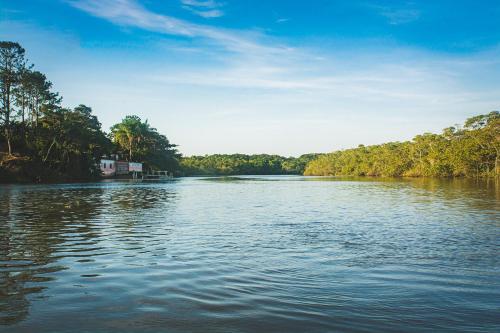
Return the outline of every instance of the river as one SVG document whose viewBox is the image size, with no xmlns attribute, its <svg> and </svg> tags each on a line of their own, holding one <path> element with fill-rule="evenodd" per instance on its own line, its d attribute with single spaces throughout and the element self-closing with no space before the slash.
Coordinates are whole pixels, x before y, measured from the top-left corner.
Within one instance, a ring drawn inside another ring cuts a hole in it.
<svg viewBox="0 0 500 333">
<path fill-rule="evenodd" d="M 500 332 L 500 188 L 495 182 L 469 180 L 324 178 L 292 176 L 182 178 L 163 183 L 142 183 L 112 181 L 84 184 L 44 185 L 1 185 L 0 190 L 0 332 L 363 332 Z"/>
</svg>

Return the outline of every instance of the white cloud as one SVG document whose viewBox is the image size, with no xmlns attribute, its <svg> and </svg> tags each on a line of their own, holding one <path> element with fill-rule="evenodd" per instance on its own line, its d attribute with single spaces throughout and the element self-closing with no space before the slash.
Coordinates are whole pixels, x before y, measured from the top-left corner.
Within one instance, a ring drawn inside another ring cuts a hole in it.
<svg viewBox="0 0 500 333">
<path fill-rule="evenodd" d="M 216 1 L 212 0 L 201 1 L 197 0 L 181 0 L 181 3 L 185 5 L 197 7 L 213 8 L 222 7 L 224 4 L 221 2 Z"/>
<path fill-rule="evenodd" d="M 32 45 L 26 45 L 29 54 L 40 53 L 43 48 L 50 49 L 54 56 L 32 59 L 42 72 L 52 63 L 49 77 L 71 106 L 82 102 L 91 106 L 107 128 L 126 114 L 136 114 L 148 119 L 174 142 L 181 145 L 181 150 L 188 155 L 221 152 L 264 152 L 290 154 L 329 150 L 387 141 L 408 139 L 417 133 L 439 130 L 475 114 L 489 111 L 500 106 L 500 77 L 499 48 L 483 54 L 453 56 L 394 46 L 344 50 L 319 44 L 309 48 L 286 45 L 277 46 L 281 41 L 257 31 L 224 29 L 206 24 L 198 24 L 153 12 L 133 0 L 72 0 L 73 6 L 119 26 L 132 27 L 167 35 L 184 36 L 174 41 L 155 35 L 154 43 L 140 46 L 148 49 L 147 57 L 138 57 L 128 50 L 117 49 L 111 57 L 108 49 L 83 48 L 77 62 L 74 54 L 67 58 L 67 43 L 59 44 L 60 36 L 43 36 L 44 28 L 35 27 L 22 33 L 19 28 L 0 21 L 0 35 L 21 41 L 32 40 Z"/>
<path fill-rule="evenodd" d="M 377 103 L 389 99 L 403 103 L 432 103 L 441 105 L 444 109 L 447 102 L 453 103 L 461 98 L 472 99 L 482 99 L 487 92 L 477 94 L 470 89 L 462 87 L 466 80 L 474 76 L 470 70 L 470 63 L 475 64 L 476 70 L 480 68 L 484 59 L 465 57 L 451 60 L 447 57 L 440 57 L 432 54 L 409 49 L 371 51 L 369 56 L 356 55 L 354 51 L 345 58 L 340 58 L 335 51 L 323 51 L 293 48 L 285 45 L 275 46 L 276 42 L 265 35 L 251 31 L 237 31 L 192 23 L 149 11 L 132 0 L 82 0 L 72 3 L 77 7 L 93 15 L 104 18 L 115 23 L 170 34 L 203 39 L 220 45 L 230 52 L 219 52 L 212 56 L 222 59 L 222 67 L 213 66 L 194 70 L 186 68 L 174 75 L 156 73 L 148 78 L 165 84 L 207 87 L 257 89 L 314 95 L 319 100 L 336 96 L 340 99 L 352 98 L 353 103 L 360 99 Z M 209 7 L 221 5 L 214 1 L 182 0 L 192 5 Z M 402 21 L 405 15 L 382 7 L 376 7 L 387 15 L 393 14 L 392 19 Z M 194 50 L 201 51 L 202 58 L 204 48 L 211 53 L 214 48 L 199 46 Z M 182 53 L 193 49 L 188 49 L 176 48 Z"/>
<path fill-rule="evenodd" d="M 284 23 L 290 21 L 290 19 L 288 18 L 282 18 L 278 19 L 274 22 L 279 23 Z"/>
<path fill-rule="evenodd" d="M 220 17 L 224 15 L 224 12 L 220 10 L 216 9 L 208 10 L 197 10 L 192 7 L 186 6 L 184 6 L 182 7 L 188 10 L 194 14 L 200 16 L 204 18 L 215 18 Z"/>
<path fill-rule="evenodd" d="M 194 38 L 202 38 L 215 43 L 231 51 L 240 53 L 256 55 L 266 53 L 280 53 L 288 51 L 289 48 L 277 46 L 270 46 L 258 41 L 263 37 L 259 32 L 253 31 L 246 31 L 226 29 L 214 27 L 207 25 L 193 23 L 166 15 L 154 13 L 148 10 L 134 0 L 68 0 L 71 5 L 96 17 L 100 17 L 118 25 L 141 28 L 146 30 L 158 32 L 171 35 L 182 36 Z"/>
<path fill-rule="evenodd" d="M 223 16 L 225 13 L 220 8 L 224 6 L 223 3 L 212 0 L 201 1 L 195 0 L 181 0 L 182 5 L 183 3 L 183 8 L 188 10 L 194 14 L 206 18 L 215 18 Z"/>
</svg>

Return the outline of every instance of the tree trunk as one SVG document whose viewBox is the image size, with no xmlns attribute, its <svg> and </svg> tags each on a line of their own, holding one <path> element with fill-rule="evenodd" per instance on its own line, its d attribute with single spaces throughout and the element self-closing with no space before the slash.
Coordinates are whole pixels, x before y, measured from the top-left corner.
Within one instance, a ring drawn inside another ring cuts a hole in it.
<svg viewBox="0 0 500 333">
<path fill-rule="evenodd" d="M 48 158 L 50 153 L 53 146 L 56 142 L 56 139 L 54 138 L 48 150 L 46 155 L 43 160 L 44 164 Z"/>
<path fill-rule="evenodd" d="M 129 162 L 133 161 L 132 160 L 132 150 L 133 142 L 133 138 L 131 139 L 129 139 Z"/>
<path fill-rule="evenodd" d="M 24 129 L 25 125 L 25 97 L 23 93 L 23 96 L 21 106 L 21 110 L 22 126 Z"/>
<path fill-rule="evenodd" d="M 8 155 L 12 155 L 11 137 L 10 128 L 10 111 L 11 113 L 10 106 L 10 94 L 8 90 L 7 93 L 7 97 L 5 105 L 6 105 L 5 110 L 6 110 L 5 119 L 5 135 L 7 143 L 8 149 Z"/>
<path fill-rule="evenodd" d="M 4 99 L 5 113 L 5 124 L 4 122 L 5 128 L 5 139 L 7 142 L 7 147 L 9 155 L 12 155 L 12 146 L 10 140 L 10 84 L 8 84 L 6 88 L 6 95 Z"/>
<path fill-rule="evenodd" d="M 12 150 L 10 134 L 9 128 L 6 126 L 5 130 L 5 134 L 8 148 L 8 155 L 12 155 Z"/>
<path fill-rule="evenodd" d="M 26 121 L 25 117 L 26 99 L 24 93 L 23 94 L 22 101 L 22 105 L 21 114 L 22 122 L 21 131 L 22 131 L 21 135 L 24 139 L 25 143 L 25 149 L 27 145 L 26 130 Z"/>
<path fill-rule="evenodd" d="M 495 158 L 495 176 L 498 176 L 500 171 L 499 159 L 499 155 L 497 151 Z"/>
</svg>

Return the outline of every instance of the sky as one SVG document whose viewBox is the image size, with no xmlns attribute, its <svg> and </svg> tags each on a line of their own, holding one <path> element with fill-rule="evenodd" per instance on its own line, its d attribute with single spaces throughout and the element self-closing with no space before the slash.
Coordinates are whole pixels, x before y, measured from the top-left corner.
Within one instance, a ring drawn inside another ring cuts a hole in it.
<svg viewBox="0 0 500 333">
<path fill-rule="evenodd" d="M 20 42 L 36 69 L 46 74 L 68 108 L 83 104 L 91 106 L 106 130 L 127 115 L 138 115 L 178 145 L 184 155 L 223 153 L 267 153 L 291 156 L 314 152 L 323 152 L 391 141 L 403 141 L 425 132 L 439 133 L 443 128 L 462 123 L 469 116 L 500 110 L 500 0 L 454 0 L 426 1 L 310 0 L 306 1 L 270 0 L 0 0 L 0 39 Z"/>
</svg>

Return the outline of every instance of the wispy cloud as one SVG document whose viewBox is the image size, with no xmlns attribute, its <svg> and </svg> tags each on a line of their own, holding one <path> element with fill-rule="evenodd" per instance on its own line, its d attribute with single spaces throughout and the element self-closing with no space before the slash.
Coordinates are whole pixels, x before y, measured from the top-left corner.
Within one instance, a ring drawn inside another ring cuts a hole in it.
<svg viewBox="0 0 500 333">
<path fill-rule="evenodd" d="M 200 16 L 204 18 L 215 18 L 220 17 L 224 15 L 224 12 L 220 10 L 215 9 L 213 10 L 207 10 L 205 11 L 197 10 L 191 7 L 183 7 L 185 8 L 192 12 L 194 14 Z"/>
<path fill-rule="evenodd" d="M 453 75 L 461 69 L 451 68 L 449 59 L 440 60 L 437 65 L 429 64 L 434 58 L 430 55 L 410 50 L 402 52 L 393 51 L 390 58 L 385 50 L 383 58 L 372 52 L 369 59 L 361 59 L 353 60 L 351 56 L 341 61 L 338 53 L 293 48 L 286 45 L 277 46 L 274 40 L 260 32 L 245 30 L 224 29 L 208 25 L 197 24 L 162 14 L 154 13 L 133 0 L 71 0 L 72 5 L 94 16 L 102 18 L 116 24 L 135 27 L 171 35 L 199 38 L 223 47 L 225 52 L 217 52 L 216 57 L 224 59 L 222 68 L 212 67 L 193 70 L 185 69 L 175 77 L 156 73 L 154 79 L 169 84 L 180 84 L 202 86 L 298 91 L 345 96 L 352 94 L 378 99 L 385 98 L 425 98 L 425 96 L 436 96 L 436 89 L 426 89 L 430 82 L 448 82 L 451 86 L 456 79 Z M 396 22 L 410 19 L 411 14 L 392 9 L 377 7 L 381 13 Z M 213 47 L 200 44 L 195 49 L 181 47 L 169 51 L 197 53 L 214 52 Z M 181 0 L 187 4 L 208 8 L 221 5 L 214 1 Z M 361 68 L 353 63 L 365 62 L 365 66 Z"/>
<path fill-rule="evenodd" d="M 290 21 L 290 19 L 288 18 L 282 18 L 278 19 L 274 22 L 279 23 L 284 23 Z"/>
<path fill-rule="evenodd" d="M 216 1 L 212 0 L 201 1 L 197 0 L 181 0 L 181 2 L 185 5 L 197 7 L 203 7 L 211 9 L 212 8 L 222 7 L 224 4 L 221 2 Z"/>
<path fill-rule="evenodd" d="M 188 10 L 194 14 L 206 18 L 215 18 L 223 16 L 225 13 L 220 8 L 224 6 L 224 3 L 213 0 L 200 1 L 198 0 L 181 0 L 184 9 Z"/>
<path fill-rule="evenodd" d="M 410 23 L 415 21 L 419 19 L 421 15 L 421 11 L 419 9 L 415 8 L 413 3 L 404 3 L 396 5 L 392 6 L 370 5 L 368 6 L 376 10 L 378 14 L 386 18 L 388 23 L 392 25 L 398 25 Z"/>
<path fill-rule="evenodd" d="M 117 121 L 117 115 L 108 110 L 120 110 L 121 114 L 137 114 L 158 124 L 159 129 L 181 145 L 184 153 L 205 153 L 219 151 L 270 152 L 296 154 L 311 151 L 323 151 L 350 146 L 409 138 L 414 134 L 430 130 L 437 131 L 451 123 L 460 121 L 476 112 L 499 107 L 500 49 L 490 50 L 488 54 L 474 56 L 437 54 L 425 51 L 392 45 L 366 46 L 361 53 L 358 49 L 326 46 L 326 43 L 303 44 L 295 49 L 290 39 L 285 44 L 262 31 L 225 29 L 208 24 L 197 24 L 148 9 L 135 0 L 68 0 L 75 7 L 91 15 L 121 26 L 156 32 L 148 45 L 139 46 L 150 48 L 147 57 L 138 57 L 127 48 L 110 56 L 109 49 L 83 47 L 75 54 L 80 44 L 77 38 L 70 45 L 71 57 L 67 56 L 68 42 L 65 37 L 35 26 L 23 29 L 4 20 L 0 22 L 0 35 L 3 39 L 23 41 L 39 68 L 48 69 L 52 80 L 69 105 L 85 102 L 92 106 L 107 127 Z M 74 62 L 93 62 L 87 66 L 74 66 Z M 173 35 L 185 38 L 165 38 L 157 35 Z"/>
<path fill-rule="evenodd" d="M 194 38 L 202 38 L 219 45 L 231 51 L 251 55 L 287 52 L 289 48 L 285 46 L 271 46 L 258 40 L 263 37 L 258 31 L 224 29 L 202 24 L 198 24 L 166 15 L 155 13 L 147 9 L 136 1 L 132 0 L 67 0 L 71 5 L 93 16 L 105 19 L 115 24 L 130 27 L 134 27 L 166 34 Z M 204 4 L 213 3 L 188 0 L 191 3 Z"/>
</svg>

